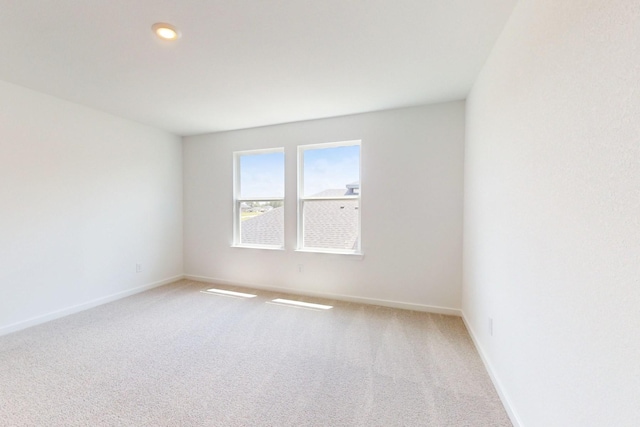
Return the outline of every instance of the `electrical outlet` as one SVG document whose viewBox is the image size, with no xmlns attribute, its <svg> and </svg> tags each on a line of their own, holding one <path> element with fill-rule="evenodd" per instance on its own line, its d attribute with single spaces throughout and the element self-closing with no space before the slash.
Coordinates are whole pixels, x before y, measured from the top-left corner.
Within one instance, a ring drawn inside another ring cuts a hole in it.
<svg viewBox="0 0 640 427">
<path fill-rule="evenodd" d="M 493 324 L 493 318 L 489 318 L 489 332 L 490 336 L 493 336 L 494 329 Z"/>
<path fill-rule="evenodd" d="M 298 264 L 298 272 L 301 273 L 303 272 L 303 264 Z"/>
<path fill-rule="evenodd" d="M 136 273 L 138 273 L 142 272 L 142 264 L 136 264 Z"/>
</svg>

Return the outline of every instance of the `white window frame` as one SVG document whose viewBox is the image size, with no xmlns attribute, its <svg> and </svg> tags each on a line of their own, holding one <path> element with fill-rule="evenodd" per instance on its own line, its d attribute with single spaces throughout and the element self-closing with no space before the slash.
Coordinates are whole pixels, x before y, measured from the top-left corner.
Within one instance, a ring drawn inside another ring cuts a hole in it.
<svg viewBox="0 0 640 427">
<path fill-rule="evenodd" d="M 241 204 L 244 202 L 259 202 L 282 201 L 284 210 L 285 202 L 285 197 L 271 197 L 253 198 L 241 197 L 241 181 L 240 158 L 247 155 L 255 155 L 275 153 L 282 153 L 285 157 L 284 161 L 286 166 L 286 156 L 284 147 L 261 149 L 253 150 L 237 151 L 233 153 L 233 238 L 232 247 L 280 250 L 284 250 L 284 235 L 283 238 L 283 245 L 242 244 L 241 239 Z M 286 194 L 286 179 L 284 179 L 285 192 Z"/>
<path fill-rule="evenodd" d="M 301 145 L 297 147 L 297 208 L 297 247 L 296 251 L 337 254 L 362 255 L 361 211 L 362 177 L 362 147 L 361 140 L 346 141 Z M 320 197 L 304 196 L 304 151 L 311 150 L 347 146 L 354 146 L 356 145 L 360 147 L 359 166 L 359 190 L 357 195 L 333 197 Z M 357 248 L 352 250 L 342 249 L 314 248 L 304 246 L 304 204 L 308 201 L 338 201 L 341 200 L 358 200 L 358 213 Z"/>
</svg>

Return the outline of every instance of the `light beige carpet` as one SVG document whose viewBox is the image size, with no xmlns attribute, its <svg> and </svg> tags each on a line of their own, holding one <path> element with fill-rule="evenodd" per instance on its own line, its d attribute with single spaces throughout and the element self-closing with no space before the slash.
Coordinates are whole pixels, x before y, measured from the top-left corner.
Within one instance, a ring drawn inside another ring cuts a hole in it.
<svg viewBox="0 0 640 427">
<path fill-rule="evenodd" d="M 213 285 L 185 280 L 0 338 L 0 426 L 507 426 L 511 425 L 460 318 L 316 299 L 310 301 L 335 305 L 330 311 L 316 311 L 267 303 L 284 295 L 256 290 L 257 298 L 241 299 L 200 293 Z"/>
</svg>

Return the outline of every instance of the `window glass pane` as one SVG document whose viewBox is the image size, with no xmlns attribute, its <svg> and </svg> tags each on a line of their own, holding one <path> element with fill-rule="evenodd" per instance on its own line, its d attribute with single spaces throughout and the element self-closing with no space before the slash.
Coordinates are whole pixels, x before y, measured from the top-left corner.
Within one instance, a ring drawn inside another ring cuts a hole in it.
<svg viewBox="0 0 640 427">
<path fill-rule="evenodd" d="M 344 200 L 318 201 L 310 200 L 304 202 L 303 209 L 303 247 L 308 248 L 314 248 L 348 250 L 358 250 L 358 231 L 359 217 L 358 212 L 359 204 L 358 200 Z"/>
<path fill-rule="evenodd" d="M 275 197 L 284 198 L 284 152 L 274 152 L 276 153 L 257 154 L 241 155 L 239 160 L 240 174 L 240 198 L 246 198 Z"/>
<path fill-rule="evenodd" d="M 284 209 L 282 201 L 260 202 L 256 201 L 254 202 L 242 202 L 240 212 L 240 232 L 241 244 L 254 245 L 265 245 L 284 246 Z"/>
<path fill-rule="evenodd" d="M 359 183 L 360 175 L 360 145 L 346 146 L 312 149 L 308 149 L 303 152 L 304 190 L 304 197 L 316 196 L 333 197 L 356 194 L 353 189 L 354 185 Z"/>
</svg>

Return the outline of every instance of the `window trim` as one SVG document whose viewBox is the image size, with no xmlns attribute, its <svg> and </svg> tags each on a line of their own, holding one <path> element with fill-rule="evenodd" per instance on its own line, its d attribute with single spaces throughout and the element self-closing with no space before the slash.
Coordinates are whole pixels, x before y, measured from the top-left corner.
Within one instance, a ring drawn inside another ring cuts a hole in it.
<svg viewBox="0 0 640 427">
<path fill-rule="evenodd" d="M 361 198 L 362 190 L 362 140 L 349 140 L 345 141 L 300 145 L 297 148 L 297 239 L 296 252 L 305 252 L 350 255 L 363 255 L 362 248 L 362 229 L 361 220 L 362 202 Z M 304 152 L 310 150 L 348 146 L 360 146 L 359 166 L 359 190 L 357 195 L 350 196 L 330 197 L 322 197 L 304 196 Z M 304 246 L 304 203 L 307 201 L 333 201 L 336 200 L 358 200 L 357 248 L 352 250 L 342 249 L 318 248 L 308 247 Z"/>
<path fill-rule="evenodd" d="M 284 229 L 283 227 L 283 245 L 244 244 L 241 241 L 241 204 L 244 202 L 258 202 L 281 201 L 283 204 L 283 216 L 286 212 L 285 208 L 286 184 L 286 155 L 284 147 L 278 147 L 274 148 L 260 149 L 237 151 L 233 152 L 233 238 L 231 247 L 257 249 L 284 250 L 285 246 Z M 240 159 L 242 156 L 251 155 L 272 154 L 270 153 L 282 153 L 283 157 L 284 177 L 283 175 L 284 193 L 283 198 L 275 197 L 261 197 L 253 198 L 241 197 L 240 178 L 241 180 Z"/>
</svg>

